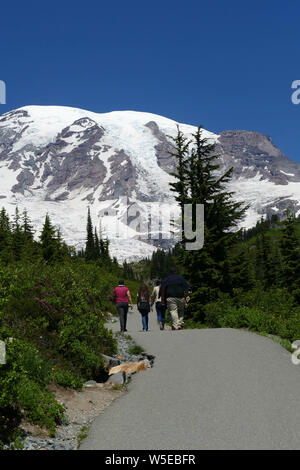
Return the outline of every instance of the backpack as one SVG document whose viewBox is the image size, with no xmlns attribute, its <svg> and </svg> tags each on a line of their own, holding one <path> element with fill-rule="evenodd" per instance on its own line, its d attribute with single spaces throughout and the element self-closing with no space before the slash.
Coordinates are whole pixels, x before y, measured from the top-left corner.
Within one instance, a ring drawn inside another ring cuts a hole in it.
<svg viewBox="0 0 300 470">
<path fill-rule="evenodd" d="M 149 313 L 150 311 L 150 304 L 148 300 L 144 298 L 142 298 L 139 300 L 138 307 L 139 311 L 142 313 Z"/>
</svg>

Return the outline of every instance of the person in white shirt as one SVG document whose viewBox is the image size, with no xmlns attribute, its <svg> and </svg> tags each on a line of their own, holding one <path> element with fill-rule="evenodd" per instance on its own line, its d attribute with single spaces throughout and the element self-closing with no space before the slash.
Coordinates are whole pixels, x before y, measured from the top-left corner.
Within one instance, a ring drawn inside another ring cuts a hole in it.
<svg viewBox="0 0 300 470">
<path fill-rule="evenodd" d="M 160 331 L 165 329 L 165 315 L 167 307 L 167 306 L 162 304 L 160 295 L 160 291 L 161 281 L 157 281 L 152 293 L 151 300 L 151 306 L 155 305 L 156 310 L 157 314 L 157 319 L 160 327 Z"/>
</svg>

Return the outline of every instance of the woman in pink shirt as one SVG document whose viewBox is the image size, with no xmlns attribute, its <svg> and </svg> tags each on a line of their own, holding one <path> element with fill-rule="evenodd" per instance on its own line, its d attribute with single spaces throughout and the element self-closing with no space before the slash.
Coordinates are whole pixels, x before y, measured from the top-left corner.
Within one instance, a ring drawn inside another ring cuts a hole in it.
<svg viewBox="0 0 300 470">
<path fill-rule="evenodd" d="M 120 280 L 118 285 L 114 290 L 114 298 L 119 316 L 120 320 L 120 328 L 121 332 L 123 332 L 127 331 L 126 326 L 127 321 L 127 317 L 129 302 L 132 310 L 133 306 L 130 292 L 128 288 L 124 285 L 124 281 Z"/>
</svg>

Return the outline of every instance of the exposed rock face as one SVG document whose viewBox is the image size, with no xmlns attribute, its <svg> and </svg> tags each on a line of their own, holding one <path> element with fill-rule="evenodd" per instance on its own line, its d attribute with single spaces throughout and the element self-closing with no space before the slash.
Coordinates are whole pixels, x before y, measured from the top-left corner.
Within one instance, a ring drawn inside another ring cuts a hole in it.
<svg viewBox="0 0 300 470">
<path fill-rule="evenodd" d="M 54 195 L 54 200 L 62 200 L 67 198 L 71 191 L 84 188 L 96 188 L 103 182 L 107 172 L 105 165 L 99 157 L 101 153 L 101 148 L 99 145 L 104 134 L 104 129 L 88 118 L 83 118 L 76 121 L 70 126 L 62 130 L 55 142 L 48 145 L 43 149 L 39 151 L 37 162 L 39 169 L 37 174 L 47 190 L 45 199 L 52 200 L 52 195 Z"/>
<path fill-rule="evenodd" d="M 223 131 L 220 135 L 217 146 L 217 152 L 220 153 L 222 164 L 227 169 L 233 166 L 235 177 L 251 178 L 256 176 L 257 172 L 259 172 L 261 179 L 271 181 L 279 185 L 285 185 L 292 181 L 296 182 L 300 182 L 300 165 L 284 156 L 284 154 L 275 146 L 270 137 L 255 132 L 243 131 Z"/>
<path fill-rule="evenodd" d="M 158 142 L 155 146 L 157 161 L 159 166 L 165 171 L 169 173 L 174 172 L 176 167 L 174 158 L 171 154 L 173 150 L 172 140 L 161 131 L 155 121 L 149 121 L 146 125 L 151 131 L 153 135 L 154 135 Z"/>
<path fill-rule="evenodd" d="M 158 240 L 139 240 L 141 229 L 140 217 L 149 221 L 149 207 L 153 205 L 165 215 L 170 208 L 178 209 L 169 186 L 175 166 L 175 159 L 170 153 L 173 149 L 171 136 L 176 136 L 178 123 L 166 118 L 152 114 L 127 111 L 99 114 L 73 108 L 28 106 L 0 116 L 0 202 L 12 213 L 17 204 L 22 211 L 25 206 L 36 223 L 40 226 L 47 210 L 55 223 L 61 226 L 66 242 L 79 246 L 84 244 L 87 207 L 90 205 L 94 223 L 102 223 L 102 228 L 112 240 L 112 254 L 122 259 L 135 259 L 152 254 L 154 244 L 167 248 L 172 242 L 165 238 Z M 235 192 L 237 198 L 251 205 L 243 224 L 249 228 L 262 216 L 269 216 L 275 213 L 282 216 L 287 206 L 297 213 L 300 209 L 300 164 L 289 159 L 277 148 L 269 137 L 256 132 L 228 130 L 216 135 L 204 130 L 205 137 L 216 143 L 216 151 L 220 156 L 221 171 L 234 167 L 233 178 L 228 188 Z M 122 240 L 114 239 L 113 223 L 119 223 L 122 228 L 129 226 L 130 230 Z M 189 139 L 196 129 L 192 126 L 179 124 L 180 129 Z"/>
<path fill-rule="evenodd" d="M 122 148 L 121 150 L 115 153 L 110 157 L 108 159 L 110 166 L 111 177 L 104 183 L 103 188 L 99 200 L 104 201 L 108 199 L 117 199 L 123 196 L 127 196 L 130 197 L 135 189 L 137 175 L 136 174 L 136 170 L 131 161 L 129 157 Z"/>
</svg>

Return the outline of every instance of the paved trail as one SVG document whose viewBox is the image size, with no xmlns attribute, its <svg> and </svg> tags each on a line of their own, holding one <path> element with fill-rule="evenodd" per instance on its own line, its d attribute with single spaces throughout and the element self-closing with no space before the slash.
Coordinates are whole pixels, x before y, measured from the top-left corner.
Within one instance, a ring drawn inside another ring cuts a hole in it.
<svg viewBox="0 0 300 470">
<path fill-rule="evenodd" d="M 156 356 L 154 368 L 134 376 L 128 392 L 119 399 L 94 421 L 87 438 L 80 449 L 133 450 L 149 450 L 169 449 L 173 450 L 218 449 L 300 449 L 300 367 L 292 364 L 289 353 L 270 340 L 252 333 L 228 329 L 169 331 L 159 331 L 154 312 L 150 314 L 150 332 L 140 332 L 141 326 L 140 314 L 135 310 L 129 315 L 128 333 L 150 353 Z"/>
</svg>

